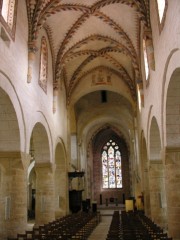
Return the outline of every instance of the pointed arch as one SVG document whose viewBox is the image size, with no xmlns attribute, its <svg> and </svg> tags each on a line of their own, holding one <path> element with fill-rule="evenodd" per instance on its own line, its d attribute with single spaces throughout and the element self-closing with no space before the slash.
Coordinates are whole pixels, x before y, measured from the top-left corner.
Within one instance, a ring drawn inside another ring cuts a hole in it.
<svg viewBox="0 0 180 240">
<path fill-rule="evenodd" d="M 110 139 L 104 146 L 102 150 L 101 158 L 102 162 L 102 187 L 105 188 L 121 188 L 123 187 L 122 182 L 122 170 L 121 153 L 118 144 Z"/>
</svg>

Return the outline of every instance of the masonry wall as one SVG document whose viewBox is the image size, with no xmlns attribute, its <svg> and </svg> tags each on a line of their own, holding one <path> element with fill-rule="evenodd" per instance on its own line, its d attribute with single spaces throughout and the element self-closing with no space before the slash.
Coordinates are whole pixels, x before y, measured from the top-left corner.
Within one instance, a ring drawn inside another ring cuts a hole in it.
<svg viewBox="0 0 180 240">
<path fill-rule="evenodd" d="M 159 128 L 162 144 L 162 146 L 166 145 L 165 127 L 164 122 L 165 118 L 163 118 L 166 102 L 166 94 L 171 74 L 178 64 L 173 60 L 178 54 L 180 46 L 180 36 L 179 32 L 180 26 L 179 15 L 180 9 L 180 5 L 178 0 L 168 1 L 167 13 L 166 11 L 164 26 L 160 26 L 158 16 L 156 1 L 150 1 L 151 23 L 154 50 L 155 64 L 155 71 L 150 70 L 150 77 L 147 82 L 143 76 L 143 83 L 145 100 L 144 101 L 144 106 L 139 114 L 139 123 L 141 127 L 137 129 L 139 129 L 139 135 L 140 137 L 140 132 L 143 128 L 143 130 L 149 146 L 148 134 L 149 134 L 150 123 L 153 116 L 156 118 L 158 125 L 163 127 Z M 170 73 L 170 75 L 168 78 L 168 73 Z M 143 74 L 143 67 L 142 72 Z"/>
<path fill-rule="evenodd" d="M 51 160 L 52 162 L 57 138 L 60 137 L 66 145 L 67 139 L 67 121 L 66 102 L 66 98 L 63 85 L 59 92 L 57 99 L 57 104 L 58 104 L 56 113 L 53 113 L 53 64 L 49 40 L 46 32 L 43 28 L 39 31 L 39 35 L 36 44 L 38 50 L 35 54 L 35 58 L 33 62 L 31 83 L 27 83 L 28 63 L 28 26 L 27 11 L 25 1 L 19 1 L 18 5 L 15 38 L 14 42 L 9 36 L 9 41 L 4 41 L 0 36 L 0 78 L 6 83 L 3 87 L 6 92 L 8 85 L 12 85 L 12 95 L 10 92 L 10 98 L 13 104 L 13 94 L 15 94 L 19 102 L 19 106 L 22 110 L 19 116 L 17 112 L 17 118 L 20 122 L 21 117 L 24 119 L 24 123 L 19 125 L 20 132 L 25 132 L 25 134 L 20 134 L 27 139 L 21 139 L 21 152 L 28 152 L 30 139 L 33 127 L 37 122 L 41 122 L 45 127 L 48 135 L 51 154 Z M 40 56 L 40 49 L 41 39 L 42 35 L 46 37 L 48 48 L 48 70 L 47 89 L 47 93 L 45 93 L 38 83 L 39 78 Z M 18 107 L 14 106 L 15 110 Z"/>
</svg>

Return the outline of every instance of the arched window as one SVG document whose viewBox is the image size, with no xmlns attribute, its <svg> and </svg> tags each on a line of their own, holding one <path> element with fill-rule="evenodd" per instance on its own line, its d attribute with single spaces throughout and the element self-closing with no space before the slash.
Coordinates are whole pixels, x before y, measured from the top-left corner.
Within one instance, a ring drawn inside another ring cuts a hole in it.
<svg viewBox="0 0 180 240">
<path fill-rule="evenodd" d="M 119 147 L 114 141 L 110 140 L 109 140 L 103 148 L 102 153 L 102 184 L 103 188 L 122 188 L 122 178 L 121 159 L 121 151 L 120 153 Z"/>
<path fill-rule="evenodd" d="M 47 43 L 45 37 L 42 37 L 41 41 L 41 45 L 40 60 L 40 69 L 39 84 L 44 91 L 47 92 L 47 77 L 48 61 L 48 52 Z"/>
<path fill-rule="evenodd" d="M 147 54 L 146 43 L 146 42 L 143 38 L 143 53 L 144 59 L 145 73 L 146 80 L 148 80 L 149 74 L 149 67 Z"/>
<path fill-rule="evenodd" d="M 158 9 L 160 24 L 162 21 L 165 10 L 166 4 L 166 0 L 157 0 Z"/>
<path fill-rule="evenodd" d="M 137 86 L 138 96 L 138 103 L 139 109 L 141 112 L 142 103 L 141 98 L 141 94 L 139 86 Z"/>
<path fill-rule="evenodd" d="M 16 15 L 17 4 L 17 0 L 2 0 L 2 4 L 0 8 L 0 19 L 2 23 L 6 29 L 7 31 L 11 36 L 14 40 L 15 29 Z"/>
</svg>

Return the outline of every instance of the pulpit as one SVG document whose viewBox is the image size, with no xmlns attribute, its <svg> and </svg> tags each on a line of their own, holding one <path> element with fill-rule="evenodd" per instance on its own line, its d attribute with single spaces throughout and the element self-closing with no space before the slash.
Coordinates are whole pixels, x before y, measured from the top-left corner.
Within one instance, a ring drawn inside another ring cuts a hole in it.
<svg viewBox="0 0 180 240">
<path fill-rule="evenodd" d="M 71 184 L 72 186 L 72 182 L 74 178 L 78 178 L 78 181 L 84 177 L 84 172 L 80 172 L 76 171 L 74 172 L 70 172 L 68 173 L 69 181 L 69 187 L 70 185 L 69 194 L 69 207 L 72 213 L 76 213 L 81 210 L 82 204 L 82 193 L 84 189 L 72 189 Z"/>
</svg>

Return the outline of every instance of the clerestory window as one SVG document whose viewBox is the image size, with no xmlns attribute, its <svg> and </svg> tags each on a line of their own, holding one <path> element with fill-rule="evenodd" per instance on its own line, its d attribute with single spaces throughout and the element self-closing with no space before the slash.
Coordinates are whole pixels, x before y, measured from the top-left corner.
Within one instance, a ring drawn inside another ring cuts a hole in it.
<svg viewBox="0 0 180 240">
<path fill-rule="evenodd" d="M 141 94 L 139 86 L 137 86 L 138 96 L 138 103 L 139 109 L 141 112 L 142 103 L 141 98 Z"/>
<path fill-rule="evenodd" d="M 0 7 L 0 20 L 4 27 L 8 33 L 12 38 L 14 41 L 15 33 L 16 16 L 17 4 L 17 0 L 1 0 Z"/>
<path fill-rule="evenodd" d="M 47 80 L 48 64 L 48 50 L 47 45 L 46 38 L 43 36 L 41 40 L 41 44 L 40 61 L 40 69 L 39 84 L 44 91 L 45 92 L 47 92 Z"/>
<path fill-rule="evenodd" d="M 143 38 L 143 52 L 144 60 L 145 74 L 146 80 L 148 80 L 149 76 L 149 67 L 147 54 L 146 43 L 146 42 Z"/>
<path fill-rule="evenodd" d="M 158 9 L 160 24 L 162 21 L 165 10 L 166 2 L 166 0 L 157 0 Z"/>
<path fill-rule="evenodd" d="M 112 188 L 110 189 L 118 188 L 122 188 L 122 172 L 121 157 L 121 153 L 119 147 L 114 141 L 110 140 L 104 145 L 102 152 L 101 160 L 102 158 L 102 184 L 103 188 Z"/>
</svg>

